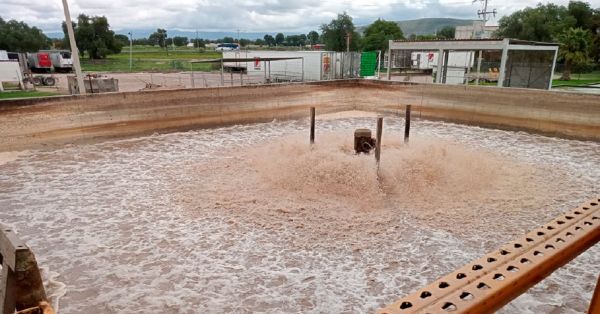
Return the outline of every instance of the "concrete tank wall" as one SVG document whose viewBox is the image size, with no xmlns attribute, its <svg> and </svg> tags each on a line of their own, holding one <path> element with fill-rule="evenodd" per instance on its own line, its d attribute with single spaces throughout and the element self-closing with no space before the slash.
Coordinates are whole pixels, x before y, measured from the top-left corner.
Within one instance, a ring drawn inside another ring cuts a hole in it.
<svg viewBox="0 0 600 314">
<path fill-rule="evenodd" d="M 305 84 L 232 87 L 101 94 L 0 101 L 0 151 L 45 147 L 60 144 L 164 132 L 176 131 L 241 123 L 262 122 L 307 116 L 311 106 L 316 106 L 320 113 L 349 110 L 353 109 L 353 96 L 352 89 L 357 85 L 357 81 L 343 81 L 324 84 Z"/>
<path fill-rule="evenodd" d="M 312 83 L 279 84 L 273 85 L 99 94 L 84 96 L 70 96 L 0 101 L 0 151 L 50 147 L 66 143 L 95 141 L 105 139 L 233 124 L 270 121 L 276 119 L 307 117 L 309 106 L 317 106 L 317 114 L 355 109 L 403 114 L 405 104 L 413 104 L 413 114 L 418 117 L 443 120 L 508 129 L 518 129 L 582 139 L 600 140 L 600 95 L 593 95 L 520 89 L 422 84 L 407 84 L 399 82 L 356 80 L 344 80 Z"/>
<path fill-rule="evenodd" d="M 600 95 L 585 94 L 527 89 L 472 86 L 459 86 L 428 84 L 413 84 L 409 85 L 398 82 L 380 81 L 362 81 L 361 85 L 358 109 L 391 112 L 403 109 L 403 105 L 409 104 L 413 105 L 413 113 L 425 118 L 441 119 L 456 122 L 514 130 L 526 130 L 556 136 L 600 141 Z"/>
</svg>

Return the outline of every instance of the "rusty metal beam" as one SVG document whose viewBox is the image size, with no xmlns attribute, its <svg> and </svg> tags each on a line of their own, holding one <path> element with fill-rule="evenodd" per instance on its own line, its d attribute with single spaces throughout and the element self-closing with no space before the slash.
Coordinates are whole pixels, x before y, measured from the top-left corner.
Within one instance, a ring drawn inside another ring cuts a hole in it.
<svg viewBox="0 0 600 314">
<path fill-rule="evenodd" d="M 2 265 L 2 276 L 0 279 L 0 314 L 7 313 L 14 313 L 15 309 L 18 311 L 34 307 L 39 307 L 42 301 L 47 301 L 47 297 L 45 291 L 39 268 L 33 252 L 26 246 L 24 242 L 17 237 L 13 230 L 4 226 L 0 225 L 0 254 Z"/>
<path fill-rule="evenodd" d="M 588 314 L 595 314 L 600 313 L 600 276 L 599 276 L 597 281 L 595 290 L 592 299 L 590 303 L 590 306 L 588 310 Z"/>
<path fill-rule="evenodd" d="M 600 241 L 600 198 L 599 197 L 561 215 L 549 223 L 464 266 L 458 270 L 411 294 L 378 311 L 379 314 L 406 313 L 492 313 L 523 293 L 557 269 Z"/>
</svg>

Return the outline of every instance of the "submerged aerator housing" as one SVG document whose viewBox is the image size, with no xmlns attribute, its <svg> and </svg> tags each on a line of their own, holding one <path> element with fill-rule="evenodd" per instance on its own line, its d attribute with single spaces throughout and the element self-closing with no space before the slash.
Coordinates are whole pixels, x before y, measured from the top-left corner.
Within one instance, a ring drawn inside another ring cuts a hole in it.
<svg viewBox="0 0 600 314">
<path fill-rule="evenodd" d="M 356 129 L 354 133 L 354 149 L 357 154 L 362 153 L 366 153 L 367 155 L 370 151 L 374 149 L 376 145 L 376 139 L 372 138 L 371 131 L 370 129 Z"/>
</svg>

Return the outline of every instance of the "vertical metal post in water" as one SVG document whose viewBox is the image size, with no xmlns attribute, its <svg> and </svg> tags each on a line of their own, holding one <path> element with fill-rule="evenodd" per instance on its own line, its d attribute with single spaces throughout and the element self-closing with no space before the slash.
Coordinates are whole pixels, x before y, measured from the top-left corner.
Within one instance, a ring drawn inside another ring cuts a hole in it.
<svg viewBox="0 0 600 314">
<path fill-rule="evenodd" d="M 409 139 L 410 128 L 411 114 L 411 105 L 407 105 L 406 107 L 405 118 L 405 123 L 404 142 L 407 143 L 408 143 Z"/>
<path fill-rule="evenodd" d="M 311 107 L 310 110 L 310 118 L 311 122 L 310 131 L 310 143 L 313 144 L 314 144 L 315 134 L 315 107 Z"/>
<path fill-rule="evenodd" d="M 381 152 L 381 142 L 382 134 L 383 122 L 383 118 L 381 117 L 377 119 L 376 141 L 375 153 L 375 157 L 378 164 L 379 164 Z"/>
</svg>

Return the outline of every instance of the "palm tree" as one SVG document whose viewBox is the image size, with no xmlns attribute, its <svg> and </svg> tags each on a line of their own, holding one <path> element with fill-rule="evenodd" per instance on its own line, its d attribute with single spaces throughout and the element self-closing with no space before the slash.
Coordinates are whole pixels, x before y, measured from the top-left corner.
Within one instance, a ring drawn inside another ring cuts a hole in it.
<svg viewBox="0 0 600 314">
<path fill-rule="evenodd" d="M 588 54 L 590 46 L 589 42 L 590 35 L 588 31 L 581 28 L 570 28 L 558 36 L 560 44 L 559 54 L 561 58 L 563 58 L 565 62 L 565 66 L 560 80 L 570 80 L 571 72 L 573 65 L 584 63 L 588 61 Z"/>
</svg>

